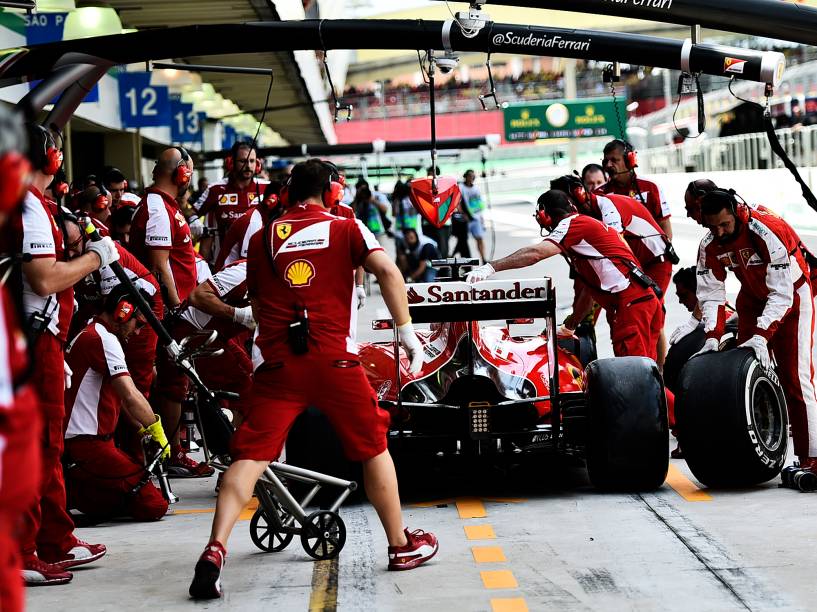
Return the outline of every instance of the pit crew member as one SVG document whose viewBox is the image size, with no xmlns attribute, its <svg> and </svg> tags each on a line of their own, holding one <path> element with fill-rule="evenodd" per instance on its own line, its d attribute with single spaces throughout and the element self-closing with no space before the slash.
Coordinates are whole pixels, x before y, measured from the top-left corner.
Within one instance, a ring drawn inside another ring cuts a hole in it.
<svg viewBox="0 0 817 612">
<path fill-rule="evenodd" d="M 614 139 L 605 146 L 604 151 L 603 167 L 611 179 L 598 189 L 601 194 L 615 194 L 629 196 L 642 203 L 650 212 L 658 224 L 671 241 L 672 232 L 670 208 L 660 188 L 653 182 L 637 177 L 636 172 L 638 165 L 636 152 L 630 143 L 619 139 Z"/>
<path fill-rule="evenodd" d="M 248 210 L 232 223 L 220 245 L 218 256 L 214 266 L 215 270 L 220 270 L 226 266 L 240 259 L 246 259 L 250 238 L 264 226 L 279 203 L 279 192 L 282 185 L 277 181 L 272 181 L 266 188 L 260 204 Z"/>
<path fill-rule="evenodd" d="M 238 260 L 199 284 L 191 293 L 184 307 L 176 313 L 170 326 L 170 334 L 178 341 L 197 332 L 214 330 L 219 333 L 213 348 L 223 348 L 225 352 L 221 357 L 203 357 L 196 361 L 196 369 L 203 382 L 211 389 L 237 393 L 242 397 L 229 405 L 234 417 L 234 424 L 239 424 L 243 413 L 242 404 L 251 385 L 252 363 L 241 342 L 247 331 L 256 328 L 247 294 L 247 260 Z M 181 405 L 189 385 L 184 375 L 160 375 L 157 391 L 162 396 Z M 159 358 L 158 365 L 161 373 L 167 368 L 177 368 L 169 359 Z M 174 385 L 168 385 L 166 381 L 172 381 Z"/>
<path fill-rule="evenodd" d="M 661 291 L 661 327 L 663 331 L 663 297 L 668 289 L 672 274 L 672 262 L 669 257 L 674 257 L 671 244 L 658 224 L 638 202 L 628 197 L 611 194 L 606 196 L 593 193 L 587 189 L 578 176 L 566 175 L 551 181 L 551 189 L 557 189 L 567 194 L 576 208 L 583 214 L 587 214 L 612 227 L 621 234 L 636 257 L 642 270 L 654 281 Z M 663 366 L 666 349 L 666 341 L 662 331 L 656 351 L 659 368 Z M 568 320 L 565 326 L 574 331 L 580 321 Z"/>
<path fill-rule="evenodd" d="M 34 348 L 35 360 L 30 384 L 38 391 L 43 422 L 42 482 L 36 500 L 24 516 L 21 544 L 25 581 L 30 584 L 54 584 L 68 582 L 72 576 L 65 569 L 97 560 L 107 552 L 103 545 L 86 543 L 73 536 L 74 523 L 65 510 L 65 487 L 60 459 L 63 448 L 64 391 L 66 374 L 63 352 L 73 310 L 73 285 L 95 270 L 117 260 L 119 256 L 109 237 L 88 246 L 89 253 L 80 254 L 80 243 L 66 244 L 55 207 L 41 195 L 62 165 L 62 154 L 51 131 L 37 124 L 28 124 L 29 157 L 33 170 L 31 182 L 23 203 L 20 232 L 20 252 L 31 257 L 22 267 L 22 290 L 25 324 L 36 338 Z"/>
<path fill-rule="evenodd" d="M 41 469 L 41 418 L 35 390 L 27 382 L 30 364 L 26 336 L 23 330 L 19 294 L 13 296 L 4 283 L 0 283 L 0 609 L 12 612 L 21 612 L 24 608 L 24 596 L 20 554 L 19 519 L 37 495 Z M 3 243 L 0 249 L 4 252 L 16 252 L 16 245 L 4 243 L 9 233 L 8 222 L 11 217 L 19 216 L 21 203 L 26 189 L 30 165 L 23 153 L 25 149 L 25 134 L 20 118 L 3 107 L 0 111 L 0 165 L 3 169 L 3 189 L 0 193 L 0 227 Z M 66 573 L 65 579 L 70 581 L 70 575 Z"/>
<path fill-rule="evenodd" d="M 808 268 L 797 236 L 776 216 L 749 208 L 731 191 L 715 189 L 702 197 L 702 221 L 711 232 L 701 241 L 697 271 L 697 294 L 707 338 L 701 353 L 718 350 L 726 321 L 726 274 L 730 269 L 742 284 L 735 305 L 738 316 L 738 345 L 753 350 L 763 368 L 770 367 L 770 349 L 776 360 L 778 372 L 786 397 L 795 451 L 804 469 L 817 473 L 817 399 L 813 382 L 813 348 L 814 308 Z"/>
<path fill-rule="evenodd" d="M 73 373 L 73 385 L 66 390 L 65 451 L 67 500 L 69 508 L 77 509 L 95 520 L 126 516 L 142 521 L 159 520 L 166 512 L 169 504 L 151 482 L 140 483 L 146 476 L 144 467 L 115 446 L 113 439 L 121 407 L 133 421 L 140 425 L 140 435 L 149 435 L 166 458 L 171 451 L 159 417 L 154 414 L 147 400 L 139 391 L 130 376 L 122 344 L 139 333 L 146 322 L 136 309 L 125 285 L 119 284 L 107 293 L 103 310 L 73 339 L 66 352 L 66 360 Z M 149 304 L 152 297 L 143 291 L 142 295 Z"/>
<path fill-rule="evenodd" d="M 594 300 L 608 311 L 614 353 L 618 356 L 645 356 L 655 360 L 657 342 L 663 321 L 660 301 L 656 295 L 654 284 L 639 267 L 637 259 L 619 233 L 614 229 L 589 216 L 579 214 L 568 195 L 558 190 L 550 190 L 539 197 L 536 221 L 550 233 L 541 243 L 523 248 L 500 260 L 487 263 L 471 271 L 467 277 L 467 282 L 474 283 L 488 279 L 496 272 L 526 267 L 556 255 L 563 255 L 569 262 L 576 276 L 590 291 L 576 291 L 571 321 L 582 321 L 589 312 Z"/>
<path fill-rule="evenodd" d="M 103 185 L 110 195 L 110 208 L 112 212 L 121 206 L 130 204 L 134 194 L 129 194 L 129 198 L 122 198 L 127 193 L 128 185 L 128 181 L 122 172 L 118 168 L 112 167 L 107 169 L 103 177 Z"/>
<path fill-rule="evenodd" d="M 405 286 L 399 271 L 361 221 L 331 216 L 322 198 L 332 170 L 322 161 L 313 159 L 294 166 L 289 189 L 290 210 L 251 239 L 248 261 L 248 288 L 258 326 L 253 353 L 255 372 L 245 420 L 232 439 L 232 464 L 224 475 L 209 543 L 197 563 L 189 594 L 195 598 L 212 598 L 221 596 L 220 574 L 226 554 L 225 545 L 240 512 L 252 495 L 254 484 L 272 459 L 279 457 L 287 432 L 298 414 L 311 404 L 326 412 L 350 460 L 362 460 L 365 489 L 383 524 L 387 536 L 390 569 L 412 569 L 430 559 L 439 548 L 435 535 L 403 528 L 396 476 L 386 439 L 390 416 L 379 407 L 357 356 L 353 277 L 356 267 L 363 265 L 378 278 L 385 302 L 398 326 L 400 339 L 408 354 L 411 372 L 419 372 L 423 357 L 422 348 L 410 322 Z"/>
<path fill-rule="evenodd" d="M 78 194 L 75 199 L 77 207 L 77 211 L 89 217 L 101 235 L 106 236 L 111 235 L 108 226 L 110 222 L 111 215 L 110 194 L 97 186 L 90 186 Z"/>
<path fill-rule="evenodd" d="M 581 180 L 589 191 L 594 192 L 604 185 L 608 180 L 607 174 L 602 166 L 598 164 L 592 163 L 584 167 L 581 173 Z"/>
<path fill-rule="evenodd" d="M 132 220 L 129 238 L 129 249 L 154 276 L 162 287 L 164 304 L 171 310 L 178 308 L 197 284 L 196 252 L 193 247 L 190 229 L 178 205 L 176 198 L 187 190 L 193 171 L 193 162 L 186 150 L 180 147 L 172 147 L 163 151 L 153 171 L 153 185 L 148 188 Z M 178 404 L 160 396 L 155 399 L 166 430 L 173 433 L 170 465 L 194 475 L 211 475 L 213 469 L 188 457 L 180 445 L 178 427 L 180 413 Z M 168 385 L 174 383 L 158 380 L 159 385 Z M 167 369 L 161 372 L 170 375 L 172 371 Z M 162 349 L 160 357 L 165 357 Z"/>
<path fill-rule="evenodd" d="M 263 167 L 251 142 L 238 141 L 233 144 L 229 155 L 226 159 L 226 178 L 207 187 L 195 203 L 193 207 L 197 215 L 204 220 L 206 226 L 210 231 L 215 231 L 219 241 L 224 239 L 226 233 L 232 223 L 248 210 L 257 205 L 268 181 L 256 177 Z M 202 256 L 209 261 L 214 259 L 214 235 L 202 238 L 200 249 Z"/>
</svg>

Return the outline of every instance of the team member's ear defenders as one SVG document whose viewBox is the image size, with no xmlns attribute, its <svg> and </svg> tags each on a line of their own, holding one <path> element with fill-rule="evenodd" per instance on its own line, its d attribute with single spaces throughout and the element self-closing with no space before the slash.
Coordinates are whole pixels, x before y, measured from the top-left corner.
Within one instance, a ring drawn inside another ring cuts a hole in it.
<svg viewBox="0 0 817 612">
<path fill-rule="evenodd" d="M 186 149 L 180 146 L 174 146 L 174 148 L 179 151 L 181 156 L 179 161 L 171 176 L 171 180 L 174 185 L 183 186 L 188 185 L 193 175 L 193 171 L 187 167 L 187 162 L 191 159 Z"/>
<path fill-rule="evenodd" d="M 633 145 L 626 141 L 621 139 L 614 139 L 610 144 L 614 143 L 623 148 L 624 154 L 623 156 L 626 169 L 631 171 L 638 167 L 638 160 L 637 153 Z"/>
<path fill-rule="evenodd" d="M 237 165 L 237 157 L 238 151 L 242 148 L 248 148 L 251 150 L 255 150 L 251 142 L 244 141 L 237 141 L 232 145 L 230 155 L 225 159 L 227 173 L 232 173 Z M 257 158 L 255 164 L 254 175 L 260 174 L 263 168 L 261 160 Z"/>
<path fill-rule="evenodd" d="M 717 188 L 705 193 L 703 199 L 713 198 L 726 201 L 733 214 L 741 223 L 748 224 L 751 219 L 751 212 L 748 205 L 741 199 L 739 200 L 736 192 L 733 188 L 728 190 Z"/>
<path fill-rule="evenodd" d="M 63 152 L 55 146 L 54 138 L 50 131 L 42 125 L 35 123 L 28 123 L 29 128 L 28 131 L 30 142 L 30 160 L 35 169 L 39 170 L 45 174 L 51 176 L 56 175 L 63 163 Z"/>
<path fill-rule="evenodd" d="M 556 190 L 561 191 L 567 194 L 576 202 L 581 205 L 589 205 L 590 197 L 586 188 L 580 177 L 575 175 L 565 175 L 551 181 L 550 188 Z"/>
<path fill-rule="evenodd" d="M 534 216 L 541 229 L 550 231 L 552 229 L 553 225 L 552 219 L 542 204 L 538 204 L 538 208 Z"/>
<path fill-rule="evenodd" d="M 100 212 L 105 210 L 109 205 L 109 201 L 108 197 L 109 193 L 105 187 L 100 183 L 98 186 L 100 193 L 95 199 L 92 205 L 92 210 L 96 212 Z"/>
<path fill-rule="evenodd" d="M 330 175 L 328 184 L 324 189 L 322 196 L 323 205 L 327 208 L 331 208 L 335 206 L 342 200 L 345 183 L 345 179 L 341 175 L 336 165 L 328 161 L 323 161 L 323 163 L 330 171 Z"/>
<path fill-rule="evenodd" d="M 120 324 L 129 322 L 138 312 L 129 294 L 119 287 L 115 287 L 106 297 L 105 306 L 105 311 L 113 315 L 114 320 Z"/>
</svg>

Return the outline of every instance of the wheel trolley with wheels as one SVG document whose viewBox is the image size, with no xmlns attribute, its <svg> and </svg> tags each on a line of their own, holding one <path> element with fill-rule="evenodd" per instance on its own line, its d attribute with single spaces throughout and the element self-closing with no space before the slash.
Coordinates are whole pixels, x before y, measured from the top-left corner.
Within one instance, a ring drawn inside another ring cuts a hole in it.
<svg viewBox="0 0 817 612">
<path fill-rule="evenodd" d="M 279 462 L 271 462 L 255 485 L 255 495 L 260 503 L 250 522 L 250 536 L 255 546 L 266 552 L 278 552 L 287 547 L 296 535 L 300 537 L 301 543 L 307 554 L 318 561 L 335 558 L 343 549 L 346 539 L 346 527 L 338 512 L 340 506 L 357 487 L 357 483 Z M 229 442 L 234 430 L 231 424 L 222 411 L 219 403 L 220 399 L 237 399 L 237 394 L 211 390 L 202 382 L 193 365 L 193 359 L 204 355 L 219 356 L 221 349 L 213 350 L 209 347 L 216 338 L 216 332 L 192 335 L 182 341 L 176 363 L 193 382 L 196 398 L 194 413 L 195 424 L 201 436 L 201 446 L 207 463 L 220 472 L 226 471 L 230 465 Z M 338 487 L 341 491 L 329 508 L 309 512 L 305 509 L 324 486 Z M 285 481 L 297 481 L 312 486 L 299 502 L 286 487 Z"/>
</svg>

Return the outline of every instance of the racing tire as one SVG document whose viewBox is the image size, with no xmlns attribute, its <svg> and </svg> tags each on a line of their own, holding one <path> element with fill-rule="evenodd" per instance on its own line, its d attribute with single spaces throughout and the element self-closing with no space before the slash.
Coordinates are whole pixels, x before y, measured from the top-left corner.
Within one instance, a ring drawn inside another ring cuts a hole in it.
<svg viewBox="0 0 817 612">
<path fill-rule="evenodd" d="M 668 447 L 669 439 L 666 398 L 661 376 L 654 361 L 643 357 L 620 357 L 594 361 L 586 369 L 586 396 L 588 417 L 586 459 L 589 479 L 596 488 L 604 490 L 643 492 L 655 490 L 664 483 L 669 466 Z"/>
<path fill-rule="evenodd" d="M 680 374 L 675 409 L 679 441 L 688 465 L 696 479 L 710 487 L 734 488 L 758 485 L 776 477 L 780 472 L 786 457 L 788 441 L 788 419 L 784 393 L 775 372 L 763 370 L 752 351 L 747 349 L 732 350 L 705 354 L 690 360 Z"/>
<path fill-rule="evenodd" d="M 682 370 L 693 354 L 701 350 L 705 342 L 705 332 L 702 325 L 693 331 L 679 340 L 677 343 L 670 346 L 666 356 L 663 368 L 663 377 L 666 388 L 677 394 L 678 382 Z"/>
</svg>

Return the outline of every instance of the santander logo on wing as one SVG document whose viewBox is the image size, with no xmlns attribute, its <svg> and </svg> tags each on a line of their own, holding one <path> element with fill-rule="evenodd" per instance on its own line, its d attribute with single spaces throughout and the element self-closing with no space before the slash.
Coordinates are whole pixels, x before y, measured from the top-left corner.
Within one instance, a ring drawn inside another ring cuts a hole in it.
<svg viewBox="0 0 817 612">
<path fill-rule="evenodd" d="M 550 281 L 546 279 L 526 279 L 516 280 L 485 281 L 471 285 L 463 282 L 452 282 L 417 284 L 410 287 L 407 292 L 407 298 L 410 305 L 460 304 L 512 302 L 547 299 L 547 295 Z"/>
</svg>

